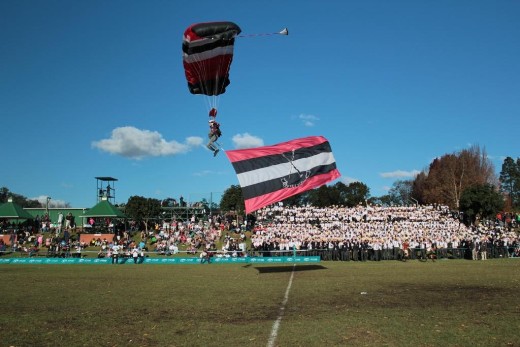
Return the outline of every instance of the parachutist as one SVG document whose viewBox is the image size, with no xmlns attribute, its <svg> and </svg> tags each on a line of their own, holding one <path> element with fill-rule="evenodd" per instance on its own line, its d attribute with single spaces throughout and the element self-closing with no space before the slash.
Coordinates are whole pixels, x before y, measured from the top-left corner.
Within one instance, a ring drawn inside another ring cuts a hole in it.
<svg viewBox="0 0 520 347">
<path fill-rule="evenodd" d="M 214 120 L 212 118 L 209 122 L 209 124 L 210 130 L 208 134 L 209 141 L 207 145 L 207 148 L 213 151 L 214 156 L 216 156 L 219 151 L 219 149 L 215 143 L 222 134 L 220 128 L 220 124 Z"/>
</svg>

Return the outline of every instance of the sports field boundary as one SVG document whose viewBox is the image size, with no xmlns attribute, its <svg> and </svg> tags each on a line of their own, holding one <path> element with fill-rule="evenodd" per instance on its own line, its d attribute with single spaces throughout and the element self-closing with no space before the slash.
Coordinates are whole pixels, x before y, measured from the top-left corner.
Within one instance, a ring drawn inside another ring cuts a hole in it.
<svg viewBox="0 0 520 347">
<path fill-rule="evenodd" d="M 249 264 L 266 264 L 309 263 L 320 262 L 320 256 L 287 256 L 285 257 L 261 257 L 211 258 L 210 264 L 230 264 L 234 263 Z M 117 265 L 112 263 L 112 259 L 108 258 L 18 258 L 5 258 L 0 260 L 0 264 L 20 264 L 37 265 L 82 264 L 101 264 Z M 177 258 L 150 258 L 138 259 L 136 263 L 132 258 L 119 258 L 117 264 L 122 265 L 136 265 L 147 264 L 168 265 L 191 264 L 208 265 L 208 261 L 202 262 L 202 258 L 196 257 L 179 257 Z"/>
</svg>

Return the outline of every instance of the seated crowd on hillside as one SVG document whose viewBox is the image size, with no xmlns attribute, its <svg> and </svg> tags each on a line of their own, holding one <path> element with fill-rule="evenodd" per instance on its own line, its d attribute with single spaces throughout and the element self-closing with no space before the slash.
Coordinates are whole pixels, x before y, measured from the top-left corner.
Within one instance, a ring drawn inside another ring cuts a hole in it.
<svg viewBox="0 0 520 347">
<path fill-rule="evenodd" d="M 168 256 L 183 253 L 193 256 L 208 254 L 218 257 L 313 255 L 325 260 L 359 261 L 400 260 L 420 257 L 481 259 L 520 256 L 520 243 L 518 233 L 511 229 L 511 224 L 497 215 L 497 220 L 469 227 L 465 225 L 444 206 L 403 206 L 389 207 L 371 206 L 318 208 L 314 207 L 291 207 L 275 204 L 257 211 L 254 225 L 236 226 L 236 221 L 219 215 L 212 216 L 209 221 L 197 221 L 194 216 L 187 222 L 176 221 L 156 223 L 146 232 L 144 227 L 130 221 L 129 228 L 117 228 L 112 239 L 93 238 L 89 243 L 82 242 L 70 234 L 69 229 L 51 232 L 45 238 L 40 230 L 18 230 L 16 237 L 12 238 L 9 249 L 0 239 L 0 252 L 12 251 L 25 253 L 31 256 L 37 255 L 41 246 L 46 248 L 45 257 L 79 257 L 118 258 L 142 257 L 152 254 Z"/>
<path fill-rule="evenodd" d="M 402 259 L 407 252 L 411 258 L 429 255 L 438 258 L 458 258 L 485 259 L 489 257 L 502 257 L 519 256 L 519 235 L 501 221 L 481 223 L 477 226 L 467 227 L 444 206 L 401 206 L 397 207 L 359 206 L 354 208 L 336 207 L 321 208 L 309 207 L 285 207 L 279 204 L 259 210 L 254 233 L 251 238 L 251 245 L 254 253 L 266 255 L 290 255 L 295 249 L 298 254 L 307 255 L 317 255 L 326 260 L 378 260 Z"/>
<path fill-rule="evenodd" d="M 145 257 L 152 254 L 159 255 L 172 255 L 180 253 L 185 253 L 189 255 L 198 255 L 204 251 L 216 256 L 229 257 L 245 256 L 246 250 L 245 236 L 234 238 L 226 234 L 221 238 L 223 230 L 235 229 L 229 221 L 225 221 L 221 216 L 213 216 L 210 222 L 196 221 L 194 216 L 187 222 L 178 221 L 158 223 L 153 223 L 147 232 L 144 225 L 130 221 L 126 227 L 121 223 L 115 221 L 105 220 L 111 226 L 106 229 L 113 230 L 113 237 L 93 237 L 89 243 L 80 241 L 79 234 L 73 235 L 72 228 L 66 228 L 47 230 L 39 226 L 24 227 L 8 226 L 4 229 L 10 237 L 7 244 L 0 238 L 0 254 L 16 252 L 22 255 L 54 257 L 59 258 L 94 256 L 101 258 L 133 258 L 137 253 L 139 257 Z M 217 250 L 217 244 L 223 245 Z"/>
</svg>

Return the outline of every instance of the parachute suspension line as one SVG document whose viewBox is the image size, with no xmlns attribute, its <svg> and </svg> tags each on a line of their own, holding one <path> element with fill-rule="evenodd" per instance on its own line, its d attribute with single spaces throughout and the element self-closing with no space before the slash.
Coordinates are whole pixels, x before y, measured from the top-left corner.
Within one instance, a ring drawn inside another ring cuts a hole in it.
<svg viewBox="0 0 520 347">
<path fill-rule="evenodd" d="M 220 98 L 217 94 L 219 90 L 221 82 L 220 77 L 221 73 L 220 68 L 216 69 L 214 79 L 215 82 L 213 86 L 213 92 L 212 103 L 211 107 L 217 109 L 218 111 L 218 102 Z M 218 59 L 218 64 L 219 68 L 222 65 L 223 57 L 224 56 L 219 56 Z"/>
<path fill-rule="evenodd" d="M 204 64 L 202 59 L 196 59 L 195 61 L 197 77 L 200 82 L 200 88 L 203 89 L 203 92 L 207 91 L 206 90 L 205 81 L 209 80 L 208 72 L 206 68 L 206 65 Z M 209 112 L 214 106 L 213 96 L 208 96 L 203 93 L 201 94 L 204 98 L 207 110 Z"/>
<path fill-rule="evenodd" d="M 229 73 L 230 68 L 232 61 L 232 59 L 225 64 L 229 57 L 225 56 L 219 56 L 216 64 L 222 68 L 216 70 L 213 74 L 210 75 L 211 72 L 205 64 L 203 59 L 197 59 L 194 61 L 196 68 L 197 77 L 201 83 L 200 87 L 203 91 L 203 94 L 208 112 L 213 108 L 218 110 L 220 99 L 220 95 L 217 95 L 220 89 L 225 82 L 226 77 Z M 208 85 L 205 84 L 206 81 L 215 81 L 211 90 L 208 90 Z M 212 94 L 214 95 L 205 95 L 206 93 Z"/>
<path fill-rule="evenodd" d="M 227 59 L 230 57 L 227 55 L 223 55 L 219 56 L 218 55 L 216 65 L 220 67 L 213 72 L 215 73 L 210 76 L 210 71 L 204 70 L 202 81 L 211 80 L 216 82 L 212 85 L 211 96 L 206 96 L 206 101 L 208 108 L 208 112 L 211 112 L 212 108 L 218 111 L 220 100 L 220 92 L 225 84 L 228 77 L 232 61 L 232 50 L 231 52 L 231 59 Z M 201 62 L 201 63 L 198 69 L 201 70 L 207 66 Z"/>
<path fill-rule="evenodd" d="M 225 61 L 227 60 L 228 62 L 224 69 L 220 72 L 220 78 L 222 78 L 227 79 L 229 75 L 233 55 L 231 53 L 231 59 L 227 59 L 227 57 L 223 56 L 219 57 L 220 63 L 219 61 L 219 66 L 222 66 Z M 218 110 L 220 99 L 219 95 L 214 99 L 214 103 L 213 108 L 217 109 Z M 218 80 L 219 83 L 217 83 L 220 87 L 220 83 L 224 83 L 227 81 L 222 81 Z M 215 77 L 219 78 L 219 75 Z"/>
<path fill-rule="evenodd" d="M 219 81 L 218 78 L 218 70 L 211 75 L 213 76 L 209 76 L 209 71 L 206 76 L 206 80 L 210 80 L 215 81 L 211 87 L 212 89 L 210 94 L 212 95 L 208 96 L 207 95 L 208 105 L 209 106 L 208 111 L 209 111 L 214 108 L 214 109 L 218 109 L 218 104 L 219 96 L 215 94 L 217 94 Z M 220 65 L 220 61 L 221 59 L 219 56 L 219 61 L 216 65 Z"/>
<path fill-rule="evenodd" d="M 285 28 L 278 32 L 268 33 L 244 34 L 245 35 L 238 35 L 237 37 L 241 38 L 252 37 L 264 36 L 281 35 L 286 36 L 290 33 L 289 32 L 287 28 Z"/>
</svg>

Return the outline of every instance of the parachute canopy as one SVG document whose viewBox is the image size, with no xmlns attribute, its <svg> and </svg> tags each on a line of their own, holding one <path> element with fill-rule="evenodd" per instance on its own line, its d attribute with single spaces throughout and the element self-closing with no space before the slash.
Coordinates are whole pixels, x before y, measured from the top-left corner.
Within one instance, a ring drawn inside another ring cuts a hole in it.
<svg viewBox="0 0 520 347">
<path fill-rule="evenodd" d="M 182 44 L 183 56 L 183 63 L 189 90 L 193 94 L 201 94 L 211 96 L 216 96 L 225 93 L 227 87 L 230 83 L 229 76 L 229 72 L 233 56 L 233 51 L 235 38 L 241 31 L 240 27 L 232 22 L 209 22 L 193 24 L 185 30 Z"/>
</svg>

